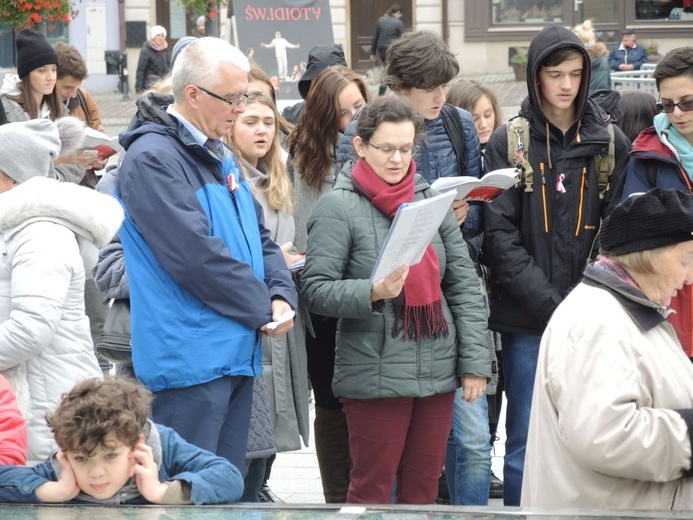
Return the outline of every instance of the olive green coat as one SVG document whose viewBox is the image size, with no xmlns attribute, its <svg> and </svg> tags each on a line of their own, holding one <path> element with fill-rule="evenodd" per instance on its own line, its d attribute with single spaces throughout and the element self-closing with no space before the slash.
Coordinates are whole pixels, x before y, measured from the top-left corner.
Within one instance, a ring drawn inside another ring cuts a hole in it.
<svg viewBox="0 0 693 520">
<path fill-rule="evenodd" d="M 340 318 L 337 331 L 335 369 L 333 389 L 336 396 L 357 399 L 398 397 L 421 397 L 452 391 L 459 385 L 459 377 L 465 374 L 490 377 L 491 371 L 486 345 L 487 320 L 478 278 L 451 209 L 433 240 L 440 267 L 444 311 L 450 325 L 448 335 L 437 339 L 405 340 L 400 336 L 393 339 L 391 333 L 394 317 L 391 301 L 386 299 L 377 311 L 370 301 L 371 289 L 369 278 L 391 224 L 390 220 L 371 204 L 370 200 L 354 191 L 350 178 L 352 163 L 347 163 L 339 174 L 334 190 L 320 198 L 308 223 L 308 241 L 306 263 L 302 278 L 302 294 L 310 311 L 322 315 Z M 437 193 L 417 174 L 414 200 L 429 198 Z"/>
</svg>

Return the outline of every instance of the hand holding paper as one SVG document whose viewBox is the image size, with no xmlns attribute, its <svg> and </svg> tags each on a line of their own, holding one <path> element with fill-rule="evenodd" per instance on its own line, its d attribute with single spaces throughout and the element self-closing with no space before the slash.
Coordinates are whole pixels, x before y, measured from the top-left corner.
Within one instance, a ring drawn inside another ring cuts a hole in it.
<svg viewBox="0 0 693 520">
<path fill-rule="evenodd" d="M 396 298 L 401 292 L 409 272 L 409 265 L 403 265 L 385 278 L 374 283 L 371 289 L 371 301 L 374 302 L 385 299 Z"/>
</svg>

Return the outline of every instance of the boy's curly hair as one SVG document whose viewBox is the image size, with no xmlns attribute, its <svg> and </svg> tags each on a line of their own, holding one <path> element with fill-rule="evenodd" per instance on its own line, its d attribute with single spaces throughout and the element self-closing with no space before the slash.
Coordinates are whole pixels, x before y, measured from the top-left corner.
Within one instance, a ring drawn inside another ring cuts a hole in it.
<svg viewBox="0 0 693 520">
<path fill-rule="evenodd" d="M 90 454 L 101 445 L 107 448 L 105 438 L 110 433 L 114 433 L 120 441 L 131 447 L 136 445 L 145 425 L 152 396 L 151 392 L 139 384 L 118 378 L 109 378 L 102 381 L 98 379 L 90 379 L 77 384 L 72 390 L 62 396 L 62 400 L 55 412 L 46 415 L 46 421 L 52 431 L 57 444 L 64 451 Z"/>
</svg>

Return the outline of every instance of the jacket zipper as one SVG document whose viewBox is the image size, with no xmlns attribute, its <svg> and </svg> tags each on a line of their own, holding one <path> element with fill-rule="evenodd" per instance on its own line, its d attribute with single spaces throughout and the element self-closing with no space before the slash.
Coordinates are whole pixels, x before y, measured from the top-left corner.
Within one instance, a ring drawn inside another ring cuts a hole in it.
<svg viewBox="0 0 693 520">
<path fill-rule="evenodd" d="M 542 197 L 543 201 L 544 223 L 545 233 L 549 233 L 548 218 L 547 210 L 546 193 L 546 184 L 544 163 L 540 161 L 540 167 L 542 179 Z"/>
<path fill-rule="evenodd" d="M 580 200 L 579 207 L 577 224 L 575 234 L 575 236 L 579 236 L 580 227 L 581 225 L 584 196 L 585 182 L 586 180 L 587 168 L 583 167 L 581 183 L 580 196 Z"/>
</svg>

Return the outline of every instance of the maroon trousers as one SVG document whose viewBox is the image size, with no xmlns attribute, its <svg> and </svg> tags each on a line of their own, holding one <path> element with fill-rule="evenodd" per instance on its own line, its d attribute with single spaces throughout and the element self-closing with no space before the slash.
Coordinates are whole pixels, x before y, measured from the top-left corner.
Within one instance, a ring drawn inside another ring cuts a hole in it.
<svg viewBox="0 0 693 520">
<path fill-rule="evenodd" d="M 349 442 L 353 466 L 347 498 L 347 503 L 386 504 L 392 502 L 392 488 L 396 478 L 396 503 L 407 504 L 433 504 L 438 492 L 438 480 L 444 463 L 448 436 L 450 431 L 453 408 L 454 392 L 420 398 L 406 397 L 356 400 L 341 398 L 349 429 Z"/>
</svg>

